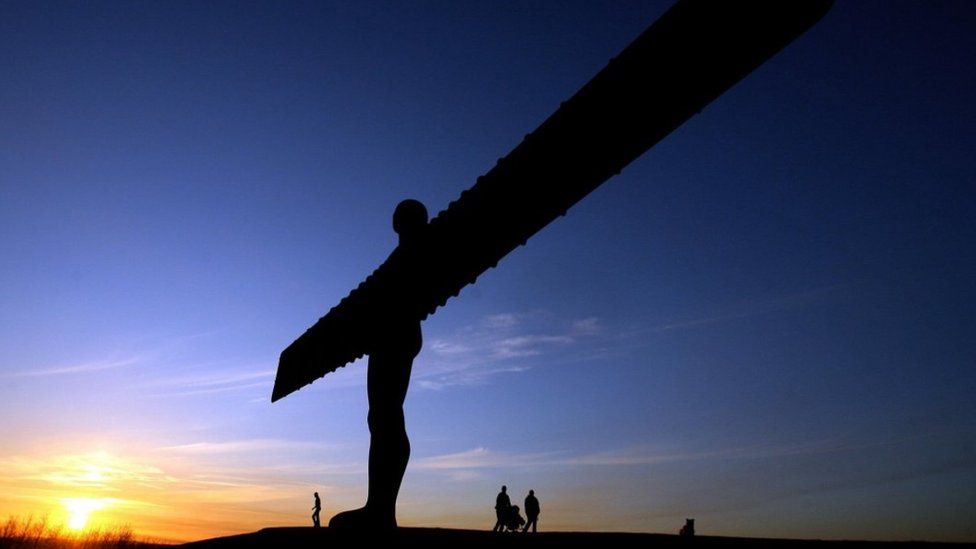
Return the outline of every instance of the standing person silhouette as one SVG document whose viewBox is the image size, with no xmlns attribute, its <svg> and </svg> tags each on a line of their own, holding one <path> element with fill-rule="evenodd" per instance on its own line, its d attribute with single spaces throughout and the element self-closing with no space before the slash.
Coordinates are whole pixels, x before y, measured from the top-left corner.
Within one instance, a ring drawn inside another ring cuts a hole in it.
<svg viewBox="0 0 976 549">
<path fill-rule="evenodd" d="M 524 501 L 524 505 L 527 521 L 522 531 L 527 532 L 531 524 L 533 534 L 536 532 L 538 517 L 540 513 L 540 508 L 538 500 L 534 494 L 534 490 L 530 490 Z"/>
<path fill-rule="evenodd" d="M 511 505 L 510 499 L 507 493 L 507 486 L 503 485 L 499 494 L 497 495 L 495 507 L 496 515 L 496 523 L 493 529 L 493 532 L 500 531 L 504 531 L 506 519 Z"/>
<path fill-rule="evenodd" d="M 318 492 L 314 492 L 314 504 L 312 508 L 313 512 L 311 516 L 313 523 L 313 527 L 317 528 L 320 527 L 320 521 L 319 516 L 321 509 L 321 501 Z"/>
<path fill-rule="evenodd" d="M 396 295 L 391 292 L 381 314 L 372 319 L 367 376 L 368 424 L 370 435 L 368 495 L 365 507 L 336 514 L 329 522 L 329 528 L 384 529 L 396 528 L 396 501 L 410 454 L 409 440 L 406 432 L 403 406 L 410 379 L 413 361 L 422 348 L 422 335 L 420 321 L 411 314 L 407 295 Z M 393 215 L 393 228 L 399 237 L 399 245 L 391 254 L 398 254 L 401 248 L 413 245 L 426 227 L 428 216 L 426 208 L 418 200 L 404 200 L 397 206 Z M 415 287 L 408 279 L 404 288 Z"/>
</svg>

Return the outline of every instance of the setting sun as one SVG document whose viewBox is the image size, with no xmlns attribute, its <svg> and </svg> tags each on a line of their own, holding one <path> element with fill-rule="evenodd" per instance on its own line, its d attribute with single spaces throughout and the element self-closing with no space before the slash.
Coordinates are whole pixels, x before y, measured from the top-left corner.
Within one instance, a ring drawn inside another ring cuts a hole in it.
<svg viewBox="0 0 976 549">
<path fill-rule="evenodd" d="M 109 504 L 109 500 L 105 498 L 64 498 L 62 503 L 67 512 L 68 517 L 67 526 L 72 530 L 81 530 L 85 528 L 92 513 L 104 508 Z"/>
</svg>

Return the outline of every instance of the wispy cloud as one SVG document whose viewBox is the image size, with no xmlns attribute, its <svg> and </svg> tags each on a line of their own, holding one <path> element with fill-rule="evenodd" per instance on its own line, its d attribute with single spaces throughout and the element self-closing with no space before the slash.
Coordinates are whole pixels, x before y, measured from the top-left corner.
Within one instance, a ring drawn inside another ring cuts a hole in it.
<svg viewBox="0 0 976 549">
<path fill-rule="evenodd" d="M 15 479 L 39 481 L 53 485 L 91 490 L 110 491 L 118 491 L 120 485 L 127 483 L 166 483 L 172 480 L 163 473 L 159 468 L 126 460 L 105 452 L 100 451 L 81 454 L 55 456 L 46 458 L 16 455 L 0 457 L 0 465 L 7 479 Z"/>
<path fill-rule="evenodd" d="M 420 458 L 411 463 L 411 467 L 421 470 L 440 471 L 488 469 L 499 468 L 609 467 L 647 466 L 673 462 L 708 460 L 746 460 L 778 458 L 845 452 L 886 445 L 891 443 L 858 444 L 835 440 L 823 440 L 810 442 L 776 445 L 758 445 L 696 451 L 680 451 L 642 446 L 615 449 L 603 452 L 575 454 L 564 452 L 532 453 L 513 453 L 493 451 L 483 446 L 460 452 Z"/>
<path fill-rule="evenodd" d="M 649 464 L 675 458 L 671 455 L 654 453 L 634 449 L 620 450 L 598 454 L 571 455 L 565 452 L 533 453 L 517 453 L 494 451 L 484 447 L 478 447 L 469 450 L 417 459 L 411 465 L 414 469 L 437 471 L 468 470 L 503 468 L 507 469 L 552 467 L 556 466 L 621 465 Z"/>
<path fill-rule="evenodd" d="M 569 335 L 522 335 L 502 339 L 496 342 L 493 354 L 495 358 L 503 359 L 536 356 L 542 353 L 548 348 L 568 345 L 574 343 L 574 338 Z"/>
<path fill-rule="evenodd" d="M 752 445 L 700 451 L 678 451 L 645 447 L 633 447 L 604 452 L 585 454 L 562 459 L 551 465 L 580 466 L 628 466 L 651 465 L 671 462 L 709 460 L 762 459 L 841 452 L 864 448 L 866 446 L 831 440 L 777 445 Z"/>
<path fill-rule="evenodd" d="M 160 451 L 194 455 L 213 454 L 232 454 L 275 451 L 290 451 L 304 449 L 320 450 L 330 447 L 324 444 L 311 442 L 278 439 L 247 439 L 242 440 L 215 442 L 199 442 L 158 448 Z"/>
<path fill-rule="evenodd" d="M 257 370 L 231 370 L 196 374 L 157 380 L 155 384 L 166 386 L 177 386 L 189 388 L 206 388 L 239 384 L 252 382 L 257 379 L 265 380 L 274 376 L 276 370 L 268 368 Z"/>
<path fill-rule="evenodd" d="M 498 374 L 524 371 L 532 367 L 531 358 L 540 356 L 555 357 L 571 350 L 578 351 L 581 343 L 595 338 L 603 333 L 603 328 L 597 318 L 572 319 L 566 320 L 547 313 L 511 313 L 488 315 L 475 324 L 462 327 L 449 334 L 429 338 L 421 367 L 415 370 L 416 384 L 425 389 L 440 389 L 452 386 L 481 384 Z"/>
<path fill-rule="evenodd" d="M 499 329 L 510 328 L 514 327 L 520 323 L 520 315 L 509 313 L 504 313 L 500 314 L 495 314 L 486 316 L 481 323 L 486 327 Z"/>
<path fill-rule="evenodd" d="M 276 370 L 268 368 L 212 370 L 213 365 L 199 366 L 195 372 L 154 379 L 144 385 L 147 387 L 161 390 L 156 396 L 185 396 L 228 392 L 256 388 L 270 388 Z"/>
<path fill-rule="evenodd" d="M 558 459 L 555 454 L 520 454 L 491 451 L 483 446 L 466 451 L 423 458 L 414 461 L 410 466 L 419 470 L 439 470 L 498 468 L 527 467 L 550 463 Z"/>
<path fill-rule="evenodd" d="M 107 357 L 75 363 L 56 365 L 42 365 L 14 371 L 0 373 L 0 379 L 9 378 L 23 378 L 57 376 L 81 374 L 120 369 L 135 366 L 158 365 L 167 361 L 172 361 L 174 357 L 186 352 L 187 348 L 193 341 L 208 337 L 216 332 L 197 333 L 178 335 L 165 335 L 157 334 L 135 337 L 126 351 L 121 349 L 107 353 Z"/>
<path fill-rule="evenodd" d="M 828 298 L 848 286 L 839 284 L 794 293 L 757 299 L 731 307 L 723 311 L 708 315 L 670 321 L 657 324 L 651 327 L 650 331 L 661 332 L 680 329 L 690 328 L 769 314 L 798 307 L 806 306 L 822 299 Z"/>
<path fill-rule="evenodd" d="M 19 378 L 53 376 L 71 374 L 87 373 L 122 368 L 132 366 L 141 362 L 145 359 L 141 356 L 133 356 L 122 359 L 93 361 L 70 365 L 24 370 L 10 373 L 0 374 L 0 378 Z"/>
</svg>

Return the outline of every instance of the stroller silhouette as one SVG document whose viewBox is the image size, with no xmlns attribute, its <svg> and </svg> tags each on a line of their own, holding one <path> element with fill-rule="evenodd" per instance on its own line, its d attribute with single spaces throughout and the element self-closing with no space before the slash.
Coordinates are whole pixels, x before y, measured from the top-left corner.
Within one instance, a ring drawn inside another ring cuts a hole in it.
<svg viewBox="0 0 976 549">
<path fill-rule="evenodd" d="M 520 508 L 516 505 L 512 505 L 506 510 L 503 522 L 503 531 L 508 531 L 515 532 L 520 530 L 525 523 L 525 519 L 520 514 Z"/>
</svg>

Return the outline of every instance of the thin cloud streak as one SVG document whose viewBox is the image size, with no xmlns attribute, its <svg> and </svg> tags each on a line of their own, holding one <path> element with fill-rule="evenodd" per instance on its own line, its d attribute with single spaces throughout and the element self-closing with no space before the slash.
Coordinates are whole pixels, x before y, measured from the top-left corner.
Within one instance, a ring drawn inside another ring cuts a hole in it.
<svg viewBox="0 0 976 549">
<path fill-rule="evenodd" d="M 124 359 L 108 361 L 95 361 L 69 366 L 58 367 L 34 370 L 27 370 L 3 374 L 0 374 L 0 378 L 18 378 L 41 377 L 94 372 L 122 368 L 134 365 L 144 361 L 143 356 L 135 356 Z"/>
<path fill-rule="evenodd" d="M 503 468 L 589 467 L 593 466 L 606 467 L 655 465 L 664 463 L 701 460 L 764 459 L 845 452 L 890 445 L 898 442 L 885 442 L 865 444 L 852 444 L 839 441 L 815 441 L 815 442 L 779 445 L 748 446 L 697 452 L 678 452 L 642 447 L 625 448 L 604 452 L 568 456 L 561 452 L 525 454 L 497 452 L 481 447 L 465 451 L 417 459 L 411 466 L 420 470 L 444 471 L 470 469 Z"/>
<path fill-rule="evenodd" d="M 659 324 L 650 328 L 651 331 L 660 332 L 694 327 L 769 314 L 807 305 L 829 296 L 850 285 L 842 284 L 828 286 L 771 298 L 756 300 L 736 310 L 704 317 L 670 322 Z"/>
<path fill-rule="evenodd" d="M 160 386 L 173 386 L 206 388 L 210 387 L 228 385 L 259 379 L 273 378 L 275 371 L 274 369 L 263 369 L 256 371 L 242 371 L 236 370 L 167 378 L 154 381 L 151 385 Z"/>
<path fill-rule="evenodd" d="M 141 386 L 150 389 L 163 389 L 163 391 L 150 395 L 156 397 L 177 397 L 224 393 L 257 388 L 270 388 L 276 371 L 269 368 L 244 370 L 240 369 L 232 369 L 220 371 L 214 371 L 210 370 L 205 373 L 195 373 L 152 379 Z M 208 366 L 195 365 L 194 370 L 201 372 Z"/>
<path fill-rule="evenodd" d="M 260 387 L 265 388 L 269 386 L 269 382 L 265 381 L 249 383 L 231 385 L 219 387 L 214 387 L 165 393 L 160 393 L 153 396 L 164 397 L 170 397 L 193 396 L 207 394 L 223 393 Z"/>
<path fill-rule="evenodd" d="M 454 386 L 469 386 L 487 383 L 490 378 L 499 374 L 524 372 L 532 368 L 535 361 L 543 360 L 548 364 L 560 362 L 606 360 L 622 354 L 635 343 L 634 339 L 656 333 L 663 333 L 754 317 L 810 305 L 834 295 L 850 284 L 838 284 L 765 299 L 756 299 L 733 310 L 707 316 L 640 326 L 624 331 L 610 331 L 596 317 L 568 320 L 560 319 L 547 312 L 505 313 L 488 315 L 475 324 L 463 327 L 446 336 L 434 336 L 427 344 L 419 366 L 415 371 L 415 384 L 422 389 L 440 390 Z"/>
<path fill-rule="evenodd" d="M 495 452 L 483 447 L 479 447 L 461 452 L 428 457 L 419 459 L 411 463 L 411 467 L 420 470 L 431 470 L 438 471 L 464 469 L 530 467 L 553 462 L 553 454 L 516 454 Z"/>
<path fill-rule="evenodd" d="M 185 454 L 202 455 L 275 451 L 282 451 L 306 449 L 322 450 L 334 447 L 320 443 L 279 439 L 248 439 L 244 440 L 217 442 L 199 442 L 158 448 L 159 451 Z"/>
<path fill-rule="evenodd" d="M 477 323 L 463 327 L 446 337 L 432 337 L 427 346 L 427 351 L 422 357 L 421 367 L 415 371 L 416 383 L 421 388 L 437 390 L 453 386 L 468 386 L 486 383 L 490 377 L 501 374 L 523 372 L 533 367 L 527 360 L 541 356 L 552 357 L 553 361 L 570 350 L 579 352 L 581 344 L 601 336 L 604 330 L 596 317 L 565 321 L 543 312 L 528 313 L 505 313 L 486 316 Z"/>
</svg>

